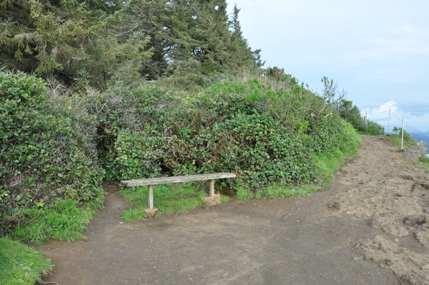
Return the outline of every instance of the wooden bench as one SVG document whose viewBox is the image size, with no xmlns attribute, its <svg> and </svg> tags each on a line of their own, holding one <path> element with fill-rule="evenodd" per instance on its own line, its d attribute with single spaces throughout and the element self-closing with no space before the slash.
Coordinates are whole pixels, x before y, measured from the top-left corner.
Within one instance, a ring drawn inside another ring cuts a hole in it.
<svg viewBox="0 0 429 285">
<path fill-rule="evenodd" d="M 215 173 L 211 174 L 203 174 L 183 176 L 164 177 L 158 178 L 139 179 L 131 180 L 124 180 L 120 182 L 127 187 L 148 186 L 148 202 L 149 208 L 145 210 L 148 215 L 152 216 L 156 213 L 157 209 L 153 207 L 153 185 L 180 183 L 195 181 L 210 181 L 210 196 L 208 197 L 213 197 L 215 191 L 214 186 L 214 182 L 216 179 L 235 178 L 237 174 L 231 173 Z"/>
</svg>

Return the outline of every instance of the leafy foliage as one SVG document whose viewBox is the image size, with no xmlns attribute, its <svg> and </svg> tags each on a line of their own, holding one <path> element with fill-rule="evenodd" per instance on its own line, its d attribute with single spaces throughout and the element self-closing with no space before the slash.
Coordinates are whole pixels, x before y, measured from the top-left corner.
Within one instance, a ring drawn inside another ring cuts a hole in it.
<svg viewBox="0 0 429 285">
<path fill-rule="evenodd" d="M 285 76 L 282 87 L 265 84 L 256 79 L 245 81 L 223 81 L 212 85 L 197 94 L 179 94 L 170 96 L 170 103 L 160 104 L 159 100 L 142 99 L 133 101 L 134 116 L 145 118 L 137 125 L 127 125 L 126 130 L 119 132 L 113 148 L 110 151 L 117 179 L 126 179 L 161 176 L 233 171 L 239 174 L 240 180 L 223 182 L 223 187 L 246 187 L 256 190 L 276 182 L 280 185 L 291 185 L 311 182 L 318 176 L 313 155 L 335 150 L 347 143 L 350 138 L 340 118 L 324 100 L 308 91 L 293 78 Z M 153 91 L 158 94 L 158 98 L 167 98 L 159 89 L 150 87 L 140 98 L 149 98 Z M 124 96 L 117 108 L 127 108 L 127 100 Z M 112 124 L 124 126 L 120 115 Z M 146 108 L 151 111 L 141 115 Z"/>
<path fill-rule="evenodd" d="M 241 200 L 245 201 L 253 199 L 255 196 L 254 192 L 251 189 L 243 187 L 237 187 L 236 191 L 236 195 L 239 200 Z"/>
<path fill-rule="evenodd" d="M 378 123 L 373 121 L 367 120 L 366 125 L 363 130 L 362 132 L 366 134 L 373 135 L 384 135 L 385 133 L 384 127 Z"/>
<path fill-rule="evenodd" d="M 50 106 L 44 81 L 38 78 L 21 73 L 13 74 L 4 74 L 0 75 L 0 119 L 2 123 L 0 127 L 0 135 L 2 139 L 0 143 L 0 192 L 2 232 L 10 229 L 15 225 L 24 222 L 19 214 L 14 211 L 17 207 L 30 208 L 35 207 L 37 203 L 48 204 L 57 197 L 79 201 L 83 203 L 94 203 L 94 205 L 102 205 L 103 197 L 101 186 L 103 175 L 103 169 L 99 168 L 94 160 L 95 148 L 91 142 L 91 137 L 81 131 L 83 122 L 64 109 L 60 105 Z"/>
<path fill-rule="evenodd" d="M 314 158 L 317 170 L 319 174 L 318 180 L 322 187 L 326 188 L 330 187 L 332 182 L 334 178 L 333 175 L 346 160 L 352 158 L 356 156 L 358 148 L 361 143 L 361 139 L 357 132 L 352 125 L 348 122 L 342 121 L 344 128 L 344 136 L 345 138 L 336 149 L 317 154 L 316 154 Z"/>
</svg>

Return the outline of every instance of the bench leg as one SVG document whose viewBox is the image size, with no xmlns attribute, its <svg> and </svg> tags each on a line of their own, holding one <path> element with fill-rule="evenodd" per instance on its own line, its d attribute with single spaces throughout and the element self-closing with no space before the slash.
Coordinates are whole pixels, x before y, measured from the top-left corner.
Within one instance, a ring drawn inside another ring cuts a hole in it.
<svg viewBox="0 0 429 285">
<path fill-rule="evenodd" d="M 150 209 L 153 209 L 153 185 L 149 185 L 148 188 L 148 204 Z"/>
<path fill-rule="evenodd" d="M 215 180 L 210 180 L 210 196 L 213 196 L 214 194 L 214 184 Z"/>
<path fill-rule="evenodd" d="M 214 193 L 215 189 L 214 188 L 214 184 L 215 180 L 213 179 L 214 180 L 210 180 L 210 190 L 209 195 L 202 198 L 203 202 L 207 205 L 212 206 L 219 204 L 220 204 L 220 194 L 215 195 Z"/>
<path fill-rule="evenodd" d="M 144 210 L 147 216 L 148 217 L 150 218 L 155 216 L 155 215 L 158 210 L 157 208 L 154 208 L 153 201 L 153 185 L 148 185 L 148 205 L 149 207 L 145 209 Z"/>
</svg>

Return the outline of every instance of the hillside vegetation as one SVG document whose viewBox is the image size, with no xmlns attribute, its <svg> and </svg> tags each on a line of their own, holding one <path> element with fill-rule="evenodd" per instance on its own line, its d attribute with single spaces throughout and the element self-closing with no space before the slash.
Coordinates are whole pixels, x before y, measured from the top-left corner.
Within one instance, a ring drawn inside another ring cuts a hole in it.
<svg viewBox="0 0 429 285">
<path fill-rule="evenodd" d="M 359 144 L 356 130 L 378 134 L 383 132 L 381 126 L 363 120 L 357 107 L 338 91 L 335 81 L 322 77 L 323 94 L 314 94 L 307 86 L 277 67 L 264 68 L 260 50 L 251 50 L 243 36 L 238 18 L 239 10 L 236 6 L 230 18 L 226 13 L 226 1 L 115 1 L 0 1 L 0 121 L 0 234 L 37 244 L 51 238 L 71 241 L 83 237 L 81 232 L 88 224 L 94 211 L 103 206 L 104 193 L 102 183 L 125 179 L 218 172 L 236 172 L 239 179 L 222 183 L 219 189 L 245 197 L 286 197 L 298 188 L 319 189 L 328 185 L 332 173 L 344 159 L 354 155 Z"/>
</svg>

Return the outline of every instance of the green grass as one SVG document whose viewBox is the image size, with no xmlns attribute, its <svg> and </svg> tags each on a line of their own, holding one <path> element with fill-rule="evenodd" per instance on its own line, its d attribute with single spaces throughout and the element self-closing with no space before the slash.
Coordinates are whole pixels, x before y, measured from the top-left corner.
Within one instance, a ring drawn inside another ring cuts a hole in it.
<svg viewBox="0 0 429 285">
<path fill-rule="evenodd" d="M 43 206 L 38 208 L 26 209 L 22 210 L 23 214 L 26 215 L 30 218 L 30 222 L 23 227 L 19 227 L 13 232 L 12 237 L 15 239 L 34 244 L 40 244 L 49 239 L 72 241 L 79 239 L 86 239 L 82 232 L 88 225 L 95 211 L 88 208 L 83 209 L 78 207 L 77 202 L 72 200 L 63 200 L 59 199 L 49 207 Z"/>
<path fill-rule="evenodd" d="M 169 185 L 158 185 L 154 186 L 154 207 L 158 208 L 158 214 L 173 214 L 186 213 L 200 207 L 205 207 L 201 198 L 208 194 L 204 191 L 199 191 L 197 190 L 189 184 L 181 184 L 180 187 Z M 148 190 L 146 186 L 141 187 L 123 188 L 120 193 L 127 199 L 131 209 L 122 212 L 121 217 L 127 222 L 132 222 L 141 220 L 147 217 L 144 209 L 148 207 Z M 227 199 L 222 196 L 221 203 Z"/>
<path fill-rule="evenodd" d="M 425 170 L 425 172 L 429 173 L 429 158 L 427 156 L 423 156 L 419 158 L 419 160 L 414 162 L 415 166 L 421 169 Z"/>
<path fill-rule="evenodd" d="M 18 242 L 5 237 L 0 238 L 0 284 L 5 285 L 32 285 L 37 281 L 42 283 L 41 276 L 46 275 L 52 267 L 51 261 L 43 258 L 42 253 L 35 250 Z"/>
<path fill-rule="evenodd" d="M 392 134 L 388 137 L 389 142 L 392 143 L 393 146 L 400 148 L 401 146 L 401 137 L 398 136 L 400 135 Z"/>
<path fill-rule="evenodd" d="M 402 136 L 400 132 L 398 133 L 400 134 L 392 134 L 388 136 L 388 140 L 396 147 L 401 148 L 402 144 Z M 408 148 L 410 146 L 415 144 L 416 143 L 414 139 L 405 131 L 404 134 L 404 148 Z"/>
<path fill-rule="evenodd" d="M 255 193 L 250 189 L 243 187 L 238 187 L 236 190 L 236 195 L 239 200 L 241 200 L 245 201 L 250 200 L 255 198 Z"/>
</svg>

